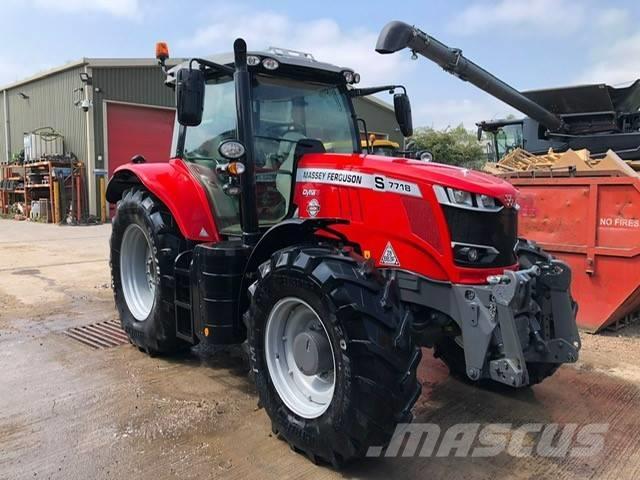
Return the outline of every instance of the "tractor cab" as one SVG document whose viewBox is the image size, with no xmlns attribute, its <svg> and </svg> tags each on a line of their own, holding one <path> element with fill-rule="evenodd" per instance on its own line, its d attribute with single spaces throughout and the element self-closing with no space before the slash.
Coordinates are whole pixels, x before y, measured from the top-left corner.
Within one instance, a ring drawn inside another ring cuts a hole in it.
<svg viewBox="0 0 640 480">
<path fill-rule="evenodd" d="M 497 162 L 505 155 L 518 148 L 525 148 L 523 133 L 523 119 L 507 119 L 495 121 L 478 123 L 478 141 L 485 141 L 485 144 L 489 161 Z"/>
<path fill-rule="evenodd" d="M 511 118 L 478 122 L 478 140 L 485 142 L 488 161 L 496 162 L 515 149 L 521 148 L 535 154 L 541 154 L 547 152 L 551 147 L 555 150 L 566 150 L 566 143 L 548 136 L 546 128 L 530 117 Z"/>
<path fill-rule="evenodd" d="M 168 84 L 177 88 L 177 113 L 171 157 L 183 159 L 205 186 L 210 199 L 219 232 L 225 236 L 242 235 L 242 192 L 251 186 L 240 185 L 240 176 L 250 163 L 255 172 L 255 196 L 258 231 L 263 231 L 295 213 L 292 199 L 297 147 L 303 141 L 311 141 L 312 151 L 350 154 L 362 152 L 357 118 L 352 103 L 352 97 L 370 94 L 371 89 L 361 90 L 354 88 L 361 76 L 352 70 L 317 61 L 311 54 L 279 48 L 270 48 L 265 51 L 246 52 L 248 88 L 241 88 L 243 100 L 247 102 L 247 115 L 241 119 L 237 116 L 239 98 L 234 54 L 225 54 L 206 59 L 195 59 L 168 70 Z M 193 106 L 201 112 L 199 122 L 191 118 Z M 242 153 L 236 158 L 225 153 L 226 149 Z M 386 86 L 372 91 L 393 90 L 394 86 Z"/>
</svg>

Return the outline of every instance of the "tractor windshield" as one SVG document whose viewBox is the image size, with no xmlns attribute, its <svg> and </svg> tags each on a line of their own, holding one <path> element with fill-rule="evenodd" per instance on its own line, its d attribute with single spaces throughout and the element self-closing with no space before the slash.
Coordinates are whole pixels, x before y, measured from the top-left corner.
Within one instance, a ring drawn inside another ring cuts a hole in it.
<svg viewBox="0 0 640 480">
<path fill-rule="evenodd" d="M 318 84 L 279 77 L 255 76 L 252 90 L 258 212 L 260 223 L 266 226 L 280 221 L 289 211 L 293 178 L 295 145 L 300 139 L 309 138 L 321 140 L 327 151 L 342 153 L 358 152 L 358 136 L 352 116 L 351 107 L 344 88 L 336 85 Z M 198 172 L 210 194 L 219 228 L 232 234 L 232 230 L 240 230 L 238 197 L 229 196 L 224 190 L 226 179 L 215 172 L 215 165 L 228 162 L 218 154 L 218 144 L 227 139 L 236 138 L 236 115 L 234 82 L 230 77 L 206 81 L 203 121 L 199 126 L 187 128 L 183 156 Z"/>
</svg>

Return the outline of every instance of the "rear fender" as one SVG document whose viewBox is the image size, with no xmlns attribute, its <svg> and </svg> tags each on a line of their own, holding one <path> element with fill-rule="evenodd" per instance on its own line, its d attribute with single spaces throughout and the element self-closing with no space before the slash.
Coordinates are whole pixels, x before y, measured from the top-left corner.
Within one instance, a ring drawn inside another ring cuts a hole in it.
<svg viewBox="0 0 640 480">
<path fill-rule="evenodd" d="M 181 233 L 186 239 L 200 242 L 219 241 L 220 237 L 214 220 L 205 189 L 193 175 L 181 159 L 174 159 L 167 163 L 126 164 L 118 168 L 109 182 L 106 193 L 106 198 L 110 203 L 115 204 L 121 199 L 124 191 L 136 185 L 142 185 L 169 209 Z"/>
</svg>

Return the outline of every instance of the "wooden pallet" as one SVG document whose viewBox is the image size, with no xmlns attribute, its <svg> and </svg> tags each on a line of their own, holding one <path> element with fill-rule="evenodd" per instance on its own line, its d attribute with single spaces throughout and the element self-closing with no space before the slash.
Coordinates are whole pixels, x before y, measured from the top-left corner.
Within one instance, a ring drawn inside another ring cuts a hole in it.
<svg viewBox="0 0 640 480">
<path fill-rule="evenodd" d="M 494 175 L 510 177 L 514 176 L 565 176 L 570 175 L 591 176 L 638 176 L 636 169 L 640 172 L 640 162 L 625 162 L 613 151 L 609 150 L 606 155 L 600 158 L 595 158 L 591 156 L 589 151 L 585 149 L 575 151 L 571 149 L 563 153 L 554 152 L 551 148 L 545 155 L 534 155 L 522 149 L 518 148 L 505 155 L 498 163 L 489 162 L 484 165 L 483 170 Z"/>
</svg>

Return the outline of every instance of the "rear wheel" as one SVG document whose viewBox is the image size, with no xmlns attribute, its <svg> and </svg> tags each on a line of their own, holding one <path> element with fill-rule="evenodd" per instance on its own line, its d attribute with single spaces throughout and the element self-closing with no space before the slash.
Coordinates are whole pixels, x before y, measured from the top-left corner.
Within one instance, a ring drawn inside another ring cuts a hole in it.
<svg viewBox="0 0 640 480">
<path fill-rule="evenodd" d="M 413 343 L 410 332 L 411 315 L 394 295 L 385 295 L 384 285 L 360 272 L 358 263 L 328 248 L 296 247 L 275 252 L 270 261 L 261 266 L 248 317 L 251 364 L 261 402 L 271 419 L 274 432 L 289 443 L 292 448 L 305 454 L 315 461 L 322 460 L 337 466 L 348 460 L 365 455 L 369 446 L 386 446 L 398 423 L 412 421 L 411 409 L 420 394 L 421 387 L 415 375 L 422 353 Z"/>
<path fill-rule="evenodd" d="M 126 191 L 118 204 L 112 227 L 112 234 L 110 244 L 110 261 L 115 302 L 120 316 L 122 326 L 132 343 L 149 354 L 170 353 L 186 348 L 189 344 L 177 338 L 176 333 L 173 291 L 173 271 L 175 258 L 185 247 L 185 242 L 177 229 L 169 212 L 143 188 L 136 187 Z"/>
</svg>

